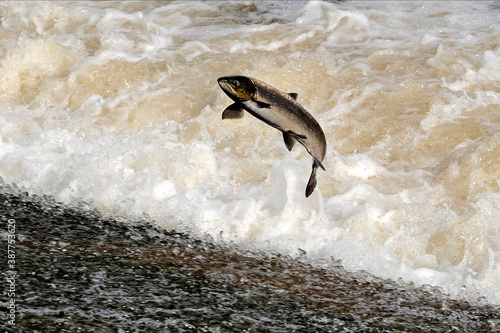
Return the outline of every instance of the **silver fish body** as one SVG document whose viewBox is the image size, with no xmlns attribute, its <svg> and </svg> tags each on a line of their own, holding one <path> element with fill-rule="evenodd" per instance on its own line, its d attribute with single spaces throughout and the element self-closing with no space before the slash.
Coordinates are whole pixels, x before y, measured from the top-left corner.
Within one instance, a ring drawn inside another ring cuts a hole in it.
<svg viewBox="0 0 500 333">
<path fill-rule="evenodd" d="M 226 76 L 218 79 L 218 83 L 224 92 L 235 102 L 226 108 L 222 115 L 222 119 L 234 119 L 241 118 L 244 114 L 244 110 L 271 126 L 281 131 L 286 147 L 290 152 L 296 141 L 303 145 L 308 152 L 313 158 L 312 170 L 306 190 L 306 198 L 312 193 L 316 186 L 316 171 L 318 167 L 325 169 L 322 163 L 326 153 L 326 139 L 323 131 L 318 123 L 309 112 L 296 101 L 297 94 L 291 93 L 287 94 L 259 80 L 243 76 Z"/>
</svg>

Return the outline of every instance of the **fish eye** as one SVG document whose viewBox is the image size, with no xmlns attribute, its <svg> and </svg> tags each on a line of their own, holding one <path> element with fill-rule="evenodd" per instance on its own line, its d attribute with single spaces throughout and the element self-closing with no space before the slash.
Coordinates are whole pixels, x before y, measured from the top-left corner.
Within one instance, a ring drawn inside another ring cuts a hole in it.
<svg viewBox="0 0 500 333">
<path fill-rule="evenodd" d="M 239 81 L 234 79 L 230 79 L 229 82 L 229 83 L 235 87 L 239 87 L 240 86 L 240 82 Z"/>
</svg>

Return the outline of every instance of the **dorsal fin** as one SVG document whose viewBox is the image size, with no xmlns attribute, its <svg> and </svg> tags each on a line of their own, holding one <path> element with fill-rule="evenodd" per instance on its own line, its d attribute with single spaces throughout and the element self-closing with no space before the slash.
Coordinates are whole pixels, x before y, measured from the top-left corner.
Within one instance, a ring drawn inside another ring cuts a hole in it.
<svg viewBox="0 0 500 333">
<path fill-rule="evenodd" d="M 298 95 L 297 93 L 289 93 L 287 94 L 295 100 L 297 99 Z"/>
</svg>

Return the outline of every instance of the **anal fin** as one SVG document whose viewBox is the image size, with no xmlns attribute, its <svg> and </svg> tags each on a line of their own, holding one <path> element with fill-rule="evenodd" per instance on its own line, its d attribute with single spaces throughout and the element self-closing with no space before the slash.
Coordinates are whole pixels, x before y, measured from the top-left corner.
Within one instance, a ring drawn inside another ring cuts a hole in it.
<svg viewBox="0 0 500 333">
<path fill-rule="evenodd" d="M 326 171 L 325 167 L 322 165 L 321 161 L 318 161 L 320 160 L 315 157 L 313 156 L 312 155 L 314 162 L 315 163 L 324 170 Z"/>
<path fill-rule="evenodd" d="M 230 105 L 223 111 L 222 115 L 222 119 L 239 119 L 243 117 L 244 115 L 244 110 L 241 104 L 239 103 L 234 103 Z"/>
</svg>

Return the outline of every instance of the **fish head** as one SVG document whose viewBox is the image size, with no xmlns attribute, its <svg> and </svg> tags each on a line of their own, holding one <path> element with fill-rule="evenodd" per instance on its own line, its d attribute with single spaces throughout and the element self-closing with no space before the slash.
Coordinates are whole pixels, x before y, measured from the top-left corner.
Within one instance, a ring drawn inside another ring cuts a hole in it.
<svg viewBox="0 0 500 333">
<path fill-rule="evenodd" d="M 251 100 L 254 97 L 256 90 L 255 84 L 253 82 L 250 78 L 243 76 L 226 76 L 218 79 L 218 82 L 221 88 L 229 97 L 235 101 L 240 102 Z"/>
</svg>

